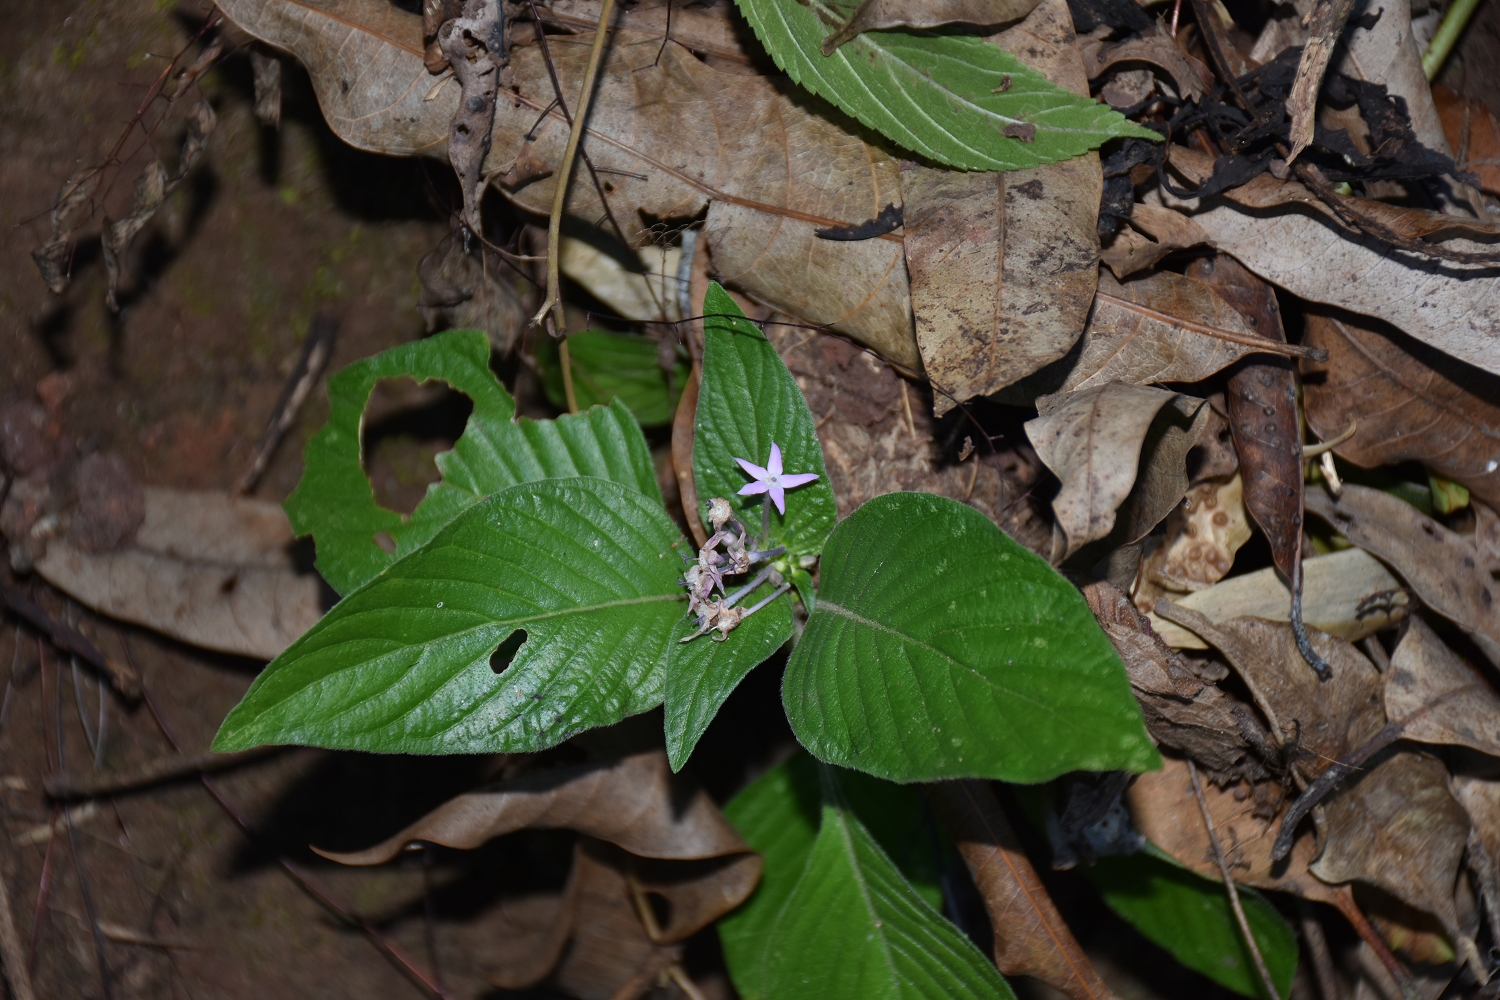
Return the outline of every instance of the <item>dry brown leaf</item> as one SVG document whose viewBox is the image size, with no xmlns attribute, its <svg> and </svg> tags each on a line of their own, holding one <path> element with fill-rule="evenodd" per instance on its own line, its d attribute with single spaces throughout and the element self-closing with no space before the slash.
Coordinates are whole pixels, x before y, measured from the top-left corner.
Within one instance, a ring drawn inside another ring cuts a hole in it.
<svg viewBox="0 0 1500 1000">
<path fill-rule="evenodd" d="M 1204 80 L 1207 73 L 1206 66 L 1201 73 L 1193 59 L 1185 53 L 1160 20 L 1154 20 L 1151 29 L 1118 42 L 1109 42 L 1095 36 L 1081 42 L 1080 46 L 1087 76 L 1092 80 L 1117 63 L 1144 63 L 1157 67 L 1170 77 L 1179 96 L 1185 98 L 1201 96 L 1205 91 Z"/>
<path fill-rule="evenodd" d="M 934 397 L 935 414 L 941 415 L 960 402 L 1004 388 L 1065 355 L 1083 331 L 1097 278 L 1098 241 L 1096 223 L 1103 178 L 1096 152 L 1070 160 L 1010 173 L 967 173 L 904 163 L 900 172 L 905 205 L 905 254 L 919 346 L 926 375 L 940 391 Z M 1044 0 L 1018 25 L 990 39 L 1059 85 L 1085 95 L 1089 89 L 1065 0 Z"/>
<path fill-rule="evenodd" d="M 1411 30 L 1411 0 L 1382 0 L 1380 17 L 1368 25 L 1361 24 L 1346 33 L 1343 40 L 1342 57 L 1336 69 L 1344 75 L 1384 85 L 1389 95 L 1404 99 L 1415 137 L 1424 145 L 1442 154 L 1450 154 L 1429 82 L 1421 64 L 1422 52 Z"/>
<path fill-rule="evenodd" d="M 1340 499 L 1334 500 L 1321 490 L 1308 490 L 1307 510 L 1324 519 L 1353 542 L 1390 565 L 1428 607 L 1461 626 L 1494 664 L 1500 663 L 1500 592 L 1469 541 L 1392 495 L 1366 487 L 1346 483 Z"/>
<path fill-rule="evenodd" d="M 1237 473 L 1227 479 L 1208 481 L 1193 487 L 1182 505 L 1174 509 L 1166 523 L 1163 542 L 1143 560 L 1136 602 L 1142 611 L 1149 611 L 1154 605 L 1157 590 L 1185 593 L 1203 591 L 1225 577 L 1232 566 L 1236 551 L 1251 538 L 1248 515 L 1244 506 L 1241 477 Z"/>
<path fill-rule="evenodd" d="M 1386 244 L 1330 225 L 1321 209 L 1307 205 L 1313 198 L 1300 186 L 1265 175 L 1203 206 L 1155 191 L 1146 196 L 1185 211 L 1207 233 L 1212 246 L 1230 254 L 1261 277 L 1302 298 L 1383 319 L 1430 346 L 1492 373 L 1500 373 L 1500 277 L 1494 269 L 1393 254 Z M 1210 176 L 1213 158 L 1174 146 L 1170 162 L 1196 183 Z M 1426 215 L 1362 198 L 1359 207 L 1397 217 L 1404 231 L 1419 231 L 1416 223 L 1426 224 Z M 1450 244 L 1458 249 L 1483 250 L 1488 246 L 1464 240 Z M 1457 217 L 1448 216 L 1442 226 L 1458 225 Z M 1256 210 L 1279 206 L 1277 212 Z"/>
<path fill-rule="evenodd" d="M 1447 356 L 1409 338 L 1385 324 L 1346 315 L 1312 313 L 1306 318 L 1306 343 L 1329 351 L 1328 362 L 1303 362 L 1307 422 L 1322 440 L 1336 438 L 1352 425 L 1358 426 L 1354 436 L 1334 449 L 1339 456 L 1365 468 L 1418 459 L 1436 473 L 1465 485 L 1478 498 L 1500 503 L 1500 378 Z"/>
<path fill-rule="evenodd" d="M 1419 742 L 1464 746 L 1500 758 L 1500 694 L 1475 670 L 1452 652 L 1420 617 L 1413 617 L 1393 654 L 1385 676 L 1384 699 L 1388 719 L 1404 724 L 1403 738 Z"/>
<path fill-rule="evenodd" d="M 584 147 L 606 183 L 611 209 L 633 243 L 650 242 L 652 220 L 689 220 L 708 207 L 705 230 L 718 275 L 751 295 L 812 323 L 831 325 L 906 366 L 919 367 L 899 236 L 851 242 L 820 240 L 815 229 L 860 223 L 900 200 L 896 163 L 885 153 L 813 112 L 767 77 L 735 71 L 734 60 L 704 62 L 692 52 L 732 51 L 730 8 L 720 4 L 706 11 L 674 13 L 672 38 L 658 61 L 662 32 L 618 31 L 601 72 Z M 226 0 L 223 10 L 252 36 L 293 52 L 309 70 L 325 116 L 336 134 L 356 147 L 394 155 L 445 155 L 446 135 L 458 101 L 458 87 L 434 82 L 423 62 L 422 19 L 381 0 L 322 0 L 317 7 L 295 0 Z M 521 207 L 542 215 L 551 211 L 555 166 L 567 141 L 568 125 L 553 103 L 553 86 L 537 47 L 520 26 L 511 55 L 514 90 L 497 105 L 485 175 Z M 586 28 L 595 5 L 571 5 L 568 22 L 586 30 L 549 36 L 549 47 L 567 98 L 573 107 L 592 39 Z M 592 225 L 603 212 L 587 171 L 577 171 L 568 204 L 570 216 Z"/>
<path fill-rule="evenodd" d="M 994 931 L 995 965 L 1006 975 L 1028 975 L 1043 981 L 1074 1000 L 1103 1000 L 1114 996 L 1101 979 L 1060 916 L 988 785 L 978 781 L 955 781 L 926 786 L 928 798 L 968 866 L 988 912 Z"/>
<path fill-rule="evenodd" d="M 1138 201 L 1132 206 L 1128 227 L 1122 227 L 1110 244 L 1101 250 L 1101 259 L 1120 280 L 1153 267 L 1166 256 L 1176 251 L 1208 243 L 1209 238 L 1207 233 L 1182 212 L 1147 202 Z"/>
<path fill-rule="evenodd" d="M 840 46 L 867 31 L 897 29 L 932 29 L 955 23 L 983 27 L 1002 25 L 1026 17 L 1037 5 L 1038 0 L 931 0 L 916 6 L 905 0 L 863 0 L 844 26 L 824 39 L 822 49 L 824 55 L 831 55 Z"/>
<path fill-rule="evenodd" d="M 1493 573 L 1500 572 L 1500 514 L 1492 507 L 1482 502 L 1472 500 L 1471 505 L 1475 515 L 1475 527 L 1473 542 L 1480 559 L 1480 564 Z"/>
<path fill-rule="evenodd" d="M 497 351 L 509 353 L 529 318 L 516 289 L 507 278 L 508 269 L 499 255 L 478 243 L 466 252 L 463 237 L 459 232 L 452 232 L 418 262 L 418 275 L 422 290 L 417 305 L 427 324 L 428 331 L 471 328 L 484 330 Z"/>
<path fill-rule="evenodd" d="M 1304 560 L 1304 620 L 1308 625 L 1351 642 L 1398 623 L 1407 613 L 1408 598 L 1400 583 L 1377 559 L 1358 548 Z M 1216 624 L 1241 615 L 1276 621 L 1288 621 L 1290 591 L 1271 567 L 1230 578 L 1176 601 L 1180 606 L 1200 613 Z M 1195 634 L 1153 614 L 1149 614 L 1153 629 L 1174 648 L 1207 648 Z"/>
<path fill-rule="evenodd" d="M 1474 173 L 1479 177 L 1481 189 L 1491 193 L 1500 193 L 1500 118 L 1483 102 L 1471 97 L 1463 97 L 1440 85 L 1433 85 L 1432 95 L 1442 123 L 1445 137 L 1461 169 Z"/>
<path fill-rule="evenodd" d="M 1102 629 L 1112 642 L 1125 665 L 1149 732 L 1157 742 L 1185 753 L 1213 773 L 1228 774 L 1242 762 L 1250 747 L 1223 692 L 1195 675 L 1185 662 L 1151 630 L 1148 620 L 1137 611 L 1126 596 L 1107 582 L 1092 582 L 1082 591 Z"/>
<path fill-rule="evenodd" d="M 1187 404 L 1182 410 L 1173 404 L 1168 420 L 1193 417 L 1202 402 L 1154 387 L 1113 383 L 1039 400 L 1042 415 L 1025 423 L 1026 432 L 1041 459 L 1063 483 L 1052 505 L 1065 539 L 1064 558 L 1087 543 L 1108 536 L 1115 527 L 1118 512 L 1137 483 L 1137 469 L 1148 469 L 1151 456 L 1143 449 L 1161 412 L 1180 398 Z M 1137 527 L 1147 519 L 1143 510 L 1132 527 Z M 1185 469 L 1180 473 L 1183 493 L 1187 486 Z M 1180 430 L 1176 441 L 1180 444 L 1188 432 Z M 1141 530 L 1142 534 L 1154 527 L 1154 522 Z M 1180 492 L 1171 505 L 1182 498 Z"/>
<path fill-rule="evenodd" d="M 1500 918 L 1500 779 L 1491 767 L 1490 773 L 1482 775 L 1456 774 L 1451 777 L 1454 794 L 1467 813 L 1470 821 L 1469 866 L 1475 876 L 1484 905 L 1492 923 Z"/>
</svg>

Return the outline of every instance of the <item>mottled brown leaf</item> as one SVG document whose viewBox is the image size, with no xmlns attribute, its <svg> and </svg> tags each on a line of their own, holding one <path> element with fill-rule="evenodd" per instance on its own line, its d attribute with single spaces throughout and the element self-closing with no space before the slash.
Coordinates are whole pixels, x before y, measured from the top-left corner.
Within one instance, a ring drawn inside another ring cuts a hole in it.
<svg viewBox="0 0 1500 1000">
<path fill-rule="evenodd" d="M 1312 313 L 1306 318 L 1307 344 L 1329 351 L 1328 362 L 1303 361 L 1306 413 L 1309 425 L 1324 441 L 1339 437 L 1352 423 L 1358 427 L 1354 436 L 1334 449 L 1339 456 L 1365 468 L 1417 459 L 1437 474 L 1465 485 L 1478 498 L 1500 503 L 1500 377 L 1467 364 L 1408 337 L 1384 323 L 1345 314 Z"/>
<path fill-rule="evenodd" d="M 1419 742 L 1464 746 L 1500 758 L 1500 696 L 1476 670 L 1450 650 L 1420 617 L 1412 617 L 1385 673 L 1384 698 L 1388 719 L 1404 724 L 1403 738 Z"/>
</svg>

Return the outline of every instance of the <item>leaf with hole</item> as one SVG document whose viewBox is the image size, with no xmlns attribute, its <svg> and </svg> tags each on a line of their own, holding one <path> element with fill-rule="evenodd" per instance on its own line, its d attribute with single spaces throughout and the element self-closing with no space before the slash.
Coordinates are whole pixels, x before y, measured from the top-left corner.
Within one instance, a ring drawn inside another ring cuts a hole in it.
<svg viewBox="0 0 1500 1000">
<path fill-rule="evenodd" d="M 1042 560 L 1007 536 L 978 511 L 943 497 L 896 492 L 871 500 L 838 526 L 823 553 L 819 600 L 783 677 L 783 700 L 795 734 L 805 747 L 824 760 L 901 782 L 975 776 L 1015 782 L 1040 782 L 1070 770 L 1145 770 L 1159 765 L 1121 661 L 1076 589 Z"/>
<path fill-rule="evenodd" d="M 759 534 L 763 516 L 769 511 L 770 545 L 785 545 L 791 556 L 818 554 L 837 517 L 836 502 L 828 481 L 811 414 L 800 389 L 773 345 L 718 284 L 712 283 L 704 299 L 704 355 L 694 430 L 693 471 L 700 504 L 718 496 L 728 500 L 752 535 Z M 743 459 L 758 466 L 768 465 L 773 444 L 780 449 L 785 474 L 816 474 L 819 479 L 785 493 L 785 514 L 778 513 L 766 495 L 741 496 L 738 491 L 751 480 L 734 459 Z"/>
<path fill-rule="evenodd" d="M 515 403 L 490 370 L 490 343 L 480 330 L 453 331 L 392 349 L 350 365 L 329 379 L 330 418 L 306 446 L 304 477 L 284 505 L 296 532 L 316 538 L 318 570 L 341 595 L 350 593 L 431 539 L 444 524 L 486 495 L 515 484 L 551 478 L 594 476 L 625 484 L 660 505 L 661 495 L 646 441 L 628 408 L 621 402 L 549 421 L 515 417 Z M 421 381 L 440 380 L 473 400 L 473 412 L 454 448 L 436 458 L 442 477 L 408 518 L 378 505 L 361 463 L 361 435 L 364 409 L 377 380 L 404 376 Z"/>
<path fill-rule="evenodd" d="M 345 599 L 263 671 L 223 724 L 214 745 L 220 752 L 267 743 L 291 743 L 382 752 L 427 753 L 528 752 L 553 745 L 578 732 L 649 710 L 661 702 L 667 651 L 685 594 L 677 582 L 687 544 L 657 500 L 628 487 L 588 476 L 520 484 L 503 490 L 468 508 L 418 550 Z M 507 667 L 497 675 L 490 658 L 519 629 L 527 635 Z"/>
<path fill-rule="evenodd" d="M 1158 139 L 1159 135 L 1132 123 L 1107 106 L 1057 86 L 996 45 L 972 35 L 874 31 L 851 38 L 829 56 L 822 55 L 823 38 L 844 25 L 846 9 L 825 0 L 738 0 L 739 7 L 776 63 L 799 84 L 900 145 L 944 165 L 965 170 L 1015 170 L 1066 159 L 1088 151 L 1119 135 Z"/>
</svg>

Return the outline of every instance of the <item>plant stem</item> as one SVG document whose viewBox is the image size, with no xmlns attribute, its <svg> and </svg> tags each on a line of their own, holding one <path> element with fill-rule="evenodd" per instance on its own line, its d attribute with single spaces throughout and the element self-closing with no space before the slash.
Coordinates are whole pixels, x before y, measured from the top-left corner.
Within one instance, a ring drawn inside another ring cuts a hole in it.
<svg viewBox="0 0 1500 1000">
<path fill-rule="evenodd" d="M 1221 872 L 1235 918 L 1270 1000 L 1280 1000 L 1279 994 L 1245 915 L 1236 886 L 1221 847 L 1202 789 L 1196 766 L 1192 760 L 1187 760 L 1192 786 L 1210 841 L 1213 853 Z"/>
<path fill-rule="evenodd" d="M 1421 59 L 1422 69 L 1427 80 L 1432 81 L 1439 72 L 1479 5 L 1479 0 L 1456 0 L 1445 14 Z"/>
<path fill-rule="evenodd" d="M 579 411 L 574 384 L 569 345 L 569 337 L 565 335 L 561 339 L 559 347 L 559 358 L 566 401 L 568 406 L 569 413 L 576 415 Z M 549 250 L 549 273 L 552 266 L 552 255 Z"/>
<path fill-rule="evenodd" d="M 608 28 L 615 0 L 603 0 L 597 29 L 567 145 L 557 173 L 556 189 L 549 221 L 547 261 L 547 288 L 545 301 L 531 322 L 538 325 L 560 304 L 560 227 L 573 167 L 588 116 L 595 83 L 602 60 L 604 46 L 609 36 Z"/>
</svg>

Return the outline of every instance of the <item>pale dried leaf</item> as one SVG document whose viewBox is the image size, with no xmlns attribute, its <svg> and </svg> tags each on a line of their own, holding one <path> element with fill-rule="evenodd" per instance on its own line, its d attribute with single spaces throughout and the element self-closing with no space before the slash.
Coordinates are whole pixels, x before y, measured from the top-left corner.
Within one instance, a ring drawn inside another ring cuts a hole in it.
<svg viewBox="0 0 1500 1000">
<path fill-rule="evenodd" d="M 1393 654 L 1385 677 L 1384 696 L 1386 712 L 1390 721 L 1404 724 L 1403 738 L 1419 742 L 1464 746 L 1500 758 L 1500 697 L 1490 684 L 1474 669 L 1452 652 L 1420 617 L 1413 617 Z"/>
<path fill-rule="evenodd" d="M 1235 554 L 1251 537 L 1251 530 L 1243 499 L 1243 488 L 1241 476 L 1237 473 L 1228 479 L 1205 482 L 1193 488 L 1182 505 L 1174 509 L 1166 524 L 1163 542 L 1143 562 L 1141 575 L 1144 582 L 1169 591 L 1188 593 L 1203 591 L 1225 577 L 1232 566 Z M 1143 611 L 1155 606 L 1153 597 Z"/>
<path fill-rule="evenodd" d="M 1358 545 L 1392 566 L 1426 605 L 1464 629 L 1493 663 L 1500 666 L 1500 592 L 1469 541 L 1395 496 L 1367 487 L 1345 484 L 1341 497 L 1335 501 L 1320 489 L 1307 491 L 1306 510 L 1319 516 Z"/>
<path fill-rule="evenodd" d="M 823 54 L 829 55 L 840 46 L 866 31 L 898 29 L 931 29 L 955 23 L 982 27 L 1002 25 L 1026 17 L 1037 4 L 1038 0 L 932 0 L 916 6 L 905 0 L 864 0 L 843 27 L 828 36 L 823 43 Z"/>
<path fill-rule="evenodd" d="M 593 240 L 563 236 L 559 261 L 563 273 L 624 318 L 639 321 L 680 320 L 683 290 L 679 276 L 682 248 L 652 245 L 632 251 L 601 239 Z"/>
<path fill-rule="evenodd" d="M 257 119 L 264 127 L 280 128 L 282 113 L 282 62 L 277 56 L 252 48 L 250 54 L 253 81 L 254 109 Z"/>
<path fill-rule="evenodd" d="M 1411 0 L 1382 0 L 1380 17 L 1368 26 L 1361 24 L 1345 32 L 1341 59 L 1337 66 L 1338 71 L 1353 78 L 1385 85 L 1389 95 L 1404 100 L 1416 138 L 1424 145 L 1444 155 L 1451 155 L 1432 94 L 1431 87 L 1421 66 L 1422 52 L 1411 30 Z"/>
<path fill-rule="evenodd" d="M 1408 598 L 1400 583 L 1377 559 L 1358 548 L 1304 560 L 1304 620 L 1308 625 L 1351 642 L 1394 625 L 1407 614 Z M 1233 577 L 1176 601 L 1180 606 L 1202 614 L 1215 624 L 1242 615 L 1277 621 L 1288 621 L 1290 592 L 1272 567 Z M 1202 649 L 1207 645 L 1193 633 L 1152 613 L 1148 614 L 1153 628 L 1172 647 Z"/>
</svg>

